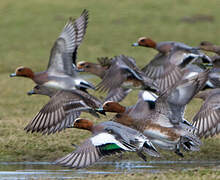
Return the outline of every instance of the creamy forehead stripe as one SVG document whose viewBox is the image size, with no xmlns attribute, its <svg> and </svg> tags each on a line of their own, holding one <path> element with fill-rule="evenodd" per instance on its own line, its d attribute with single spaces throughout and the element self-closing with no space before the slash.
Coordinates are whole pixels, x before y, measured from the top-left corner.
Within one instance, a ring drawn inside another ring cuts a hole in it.
<svg viewBox="0 0 220 180">
<path fill-rule="evenodd" d="M 157 95 L 153 93 L 148 91 L 144 91 L 142 94 L 142 99 L 143 97 L 144 101 L 157 101 L 155 100 L 159 97 Z"/>
</svg>

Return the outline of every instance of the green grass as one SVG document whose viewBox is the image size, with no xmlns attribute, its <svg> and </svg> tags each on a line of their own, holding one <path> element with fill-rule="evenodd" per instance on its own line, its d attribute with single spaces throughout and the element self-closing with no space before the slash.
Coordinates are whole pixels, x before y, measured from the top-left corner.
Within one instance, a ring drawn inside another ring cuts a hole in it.
<svg viewBox="0 0 220 180">
<path fill-rule="evenodd" d="M 95 180 L 103 179 L 107 180 L 118 179 L 125 180 L 129 179 L 130 180 L 134 180 L 139 179 L 137 180 L 153 179 L 162 180 L 166 179 L 173 180 L 179 179 L 190 180 L 207 180 L 205 179 L 213 180 L 220 179 L 220 171 L 215 170 L 211 169 L 198 168 L 196 169 L 177 171 L 169 170 L 165 172 L 155 173 L 148 173 L 144 172 L 140 173 L 125 173 L 114 175 L 92 175 L 88 176 L 90 180 L 91 179 L 97 179 Z"/>
<path fill-rule="evenodd" d="M 140 67 L 146 64 L 157 53 L 153 50 L 142 48 L 135 48 L 130 45 L 142 36 L 146 36 L 159 41 L 170 41 L 168 40 L 180 41 L 193 46 L 198 45 L 202 40 L 206 40 L 219 44 L 220 38 L 218 35 L 220 27 L 219 0 L 214 0 L 210 1 L 204 0 L 182 0 L 176 1 L 166 0 L 160 1 L 150 0 L 146 1 L 140 0 L 113 0 L 109 1 L 105 0 L 68 0 L 64 1 L 56 0 L 38 0 L 34 1 L 28 0 L 0 0 L 0 17 L 1 15 L 0 28 L 1 40 L 0 67 L 0 161 L 21 161 L 25 160 L 32 161 L 44 160 L 47 161 L 54 160 L 73 150 L 71 143 L 78 144 L 89 136 L 88 132 L 72 129 L 54 135 L 44 136 L 37 134 L 26 134 L 23 129 L 26 125 L 48 100 L 48 97 L 38 96 L 29 97 L 25 94 L 35 85 L 32 81 L 22 78 L 9 78 L 9 74 L 14 72 L 15 68 L 22 65 L 30 67 L 35 71 L 41 71 L 46 68 L 48 61 L 51 47 L 61 31 L 65 23 L 70 16 L 77 17 L 80 15 L 83 9 L 88 9 L 90 14 L 89 23 L 86 35 L 78 53 L 78 60 L 96 61 L 96 58 L 102 56 L 112 56 L 123 54 L 134 57 Z M 185 159 L 192 160 L 204 159 L 209 160 L 215 160 L 220 159 L 220 145 L 219 136 L 203 141 L 203 145 L 200 152 L 186 153 Z M 190 17 L 196 15 L 206 15 L 215 17 L 213 22 L 201 21 L 194 23 L 188 23 L 180 20 L 185 17 Z M 201 102 L 194 99 L 187 109 L 186 117 L 190 120 L 200 107 Z M 125 105 L 131 105 L 135 103 L 137 98 L 137 92 L 133 92 L 129 96 L 123 103 Z M 162 159 L 180 159 L 171 152 L 163 152 L 164 155 Z M 86 114 L 84 116 L 96 122 L 100 122 L 109 119 L 111 116 L 103 118 L 97 120 Z M 159 179 L 169 178 L 169 173 L 157 175 Z M 127 178 L 141 177 L 141 173 L 133 176 L 129 174 L 122 177 Z M 129 154 L 125 158 L 137 159 L 137 155 Z M 210 175 L 216 174 L 211 170 Z M 149 175 L 150 178 L 156 175 Z"/>
</svg>

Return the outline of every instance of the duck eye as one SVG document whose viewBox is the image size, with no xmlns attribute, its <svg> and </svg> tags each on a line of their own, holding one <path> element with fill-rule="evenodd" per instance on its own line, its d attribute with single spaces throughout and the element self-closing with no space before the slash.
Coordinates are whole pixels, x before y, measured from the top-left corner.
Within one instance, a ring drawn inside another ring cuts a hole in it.
<svg viewBox="0 0 220 180">
<path fill-rule="evenodd" d="M 142 42 L 142 43 L 146 41 L 143 39 L 141 39 L 140 42 Z"/>
<path fill-rule="evenodd" d="M 114 132 L 110 129 L 106 129 L 106 130 L 108 133 L 112 133 Z"/>
<path fill-rule="evenodd" d="M 18 69 L 18 72 L 21 72 L 22 70 L 23 69 Z"/>
<path fill-rule="evenodd" d="M 90 68 L 90 65 L 85 65 L 85 68 Z"/>
<path fill-rule="evenodd" d="M 116 114 L 116 118 L 121 118 L 121 115 L 120 114 Z"/>
<path fill-rule="evenodd" d="M 36 86 L 35 89 L 37 89 L 37 90 L 41 88 L 38 86 Z"/>
</svg>

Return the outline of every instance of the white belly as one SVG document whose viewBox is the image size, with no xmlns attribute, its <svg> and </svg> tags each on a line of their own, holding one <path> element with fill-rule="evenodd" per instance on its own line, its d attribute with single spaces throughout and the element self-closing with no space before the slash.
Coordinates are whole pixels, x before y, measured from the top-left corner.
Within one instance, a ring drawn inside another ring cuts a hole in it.
<svg viewBox="0 0 220 180">
<path fill-rule="evenodd" d="M 144 130 L 144 135 L 148 137 L 154 141 L 155 141 L 155 145 L 156 144 L 159 146 L 163 144 L 167 146 L 173 146 L 177 144 L 179 140 L 180 139 L 175 140 L 171 140 L 171 137 L 164 133 L 163 133 L 158 129 L 149 129 L 151 128 Z"/>
<path fill-rule="evenodd" d="M 44 86 L 51 88 L 58 89 L 67 89 L 72 90 L 77 88 L 74 86 L 70 87 L 66 87 L 65 84 L 64 84 L 61 82 L 54 81 L 50 81 L 46 83 L 44 83 Z"/>
</svg>

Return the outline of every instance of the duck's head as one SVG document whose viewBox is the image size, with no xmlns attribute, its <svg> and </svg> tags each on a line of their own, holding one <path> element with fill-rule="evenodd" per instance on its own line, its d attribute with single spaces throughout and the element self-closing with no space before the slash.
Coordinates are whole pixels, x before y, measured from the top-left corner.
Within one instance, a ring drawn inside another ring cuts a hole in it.
<svg viewBox="0 0 220 180">
<path fill-rule="evenodd" d="M 89 72 L 92 66 L 92 63 L 84 61 L 81 61 L 77 63 L 77 69 L 81 70 L 82 71 Z"/>
<path fill-rule="evenodd" d="M 206 41 L 202 41 L 200 44 L 199 48 L 202 50 L 206 51 L 215 52 L 214 46 L 216 46 L 210 42 Z"/>
<path fill-rule="evenodd" d="M 33 79 L 34 75 L 33 71 L 29 68 L 21 66 L 22 67 L 18 67 L 15 71 L 15 73 L 10 74 L 10 77 L 15 77 L 20 76 L 29 78 Z"/>
<path fill-rule="evenodd" d="M 149 38 L 145 37 L 142 37 L 138 39 L 138 42 L 132 44 L 132 46 L 141 46 L 145 47 L 154 48 L 155 50 L 156 46 L 156 42 Z"/>
<path fill-rule="evenodd" d="M 92 131 L 93 126 L 93 122 L 92 122 L 89 120 L 81 118 L 76 118 L 78 119 L 75 119 L 73 126 L 73 128 L 83 129 L 87 130 Z"/>
<path fill-rule="evenodd" d="M 214 45 L 210 42 L 206 41 L 202 41 L 200 44 L 200 46 L 212 46 Z"/>
<path fill-rule="evenodd" d="M 54 95 L 57 91 L 58 90 L 53 89 L 40 85 L 36 85 L 32 90 L 27 93 L 29 95 L 38 94 L 42 95 L 46 95 L 50 97 Z"/>
<path fill-rule="evenodd" d="M 103 112 L 109 112 L 120 113 L 124 113 L 126 109 L 125 107 L 121 105 L 117 102 L 111 101 L 107 101 L 103 104 L 102 108 L 97 109 L 98 112 L 102 111 Z"/>
</svg>

